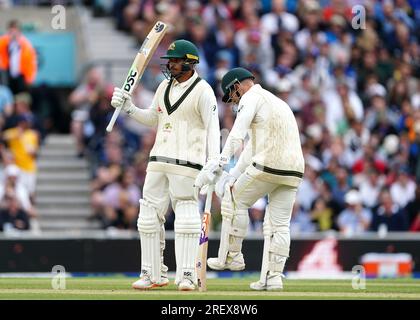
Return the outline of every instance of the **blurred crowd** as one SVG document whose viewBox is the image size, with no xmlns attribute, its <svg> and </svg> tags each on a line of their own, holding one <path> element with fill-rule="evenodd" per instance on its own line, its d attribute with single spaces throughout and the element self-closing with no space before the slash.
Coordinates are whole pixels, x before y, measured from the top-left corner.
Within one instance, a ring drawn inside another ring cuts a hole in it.
<svg viewBox="0 0 420 320">
<path fill-rule="evenodd" d="M 368 231 L 420 231 L 420 3 L 413 0 L 270 0 L 185 0 L 114 0 L 111 5 L 102 10 L 114 19 L 116 29 L 131 35 L 139 47 L 157 19 L 170 23 L 173 27 L 160 44 L 139 85 L 133 95 L 133 101 L 139 108 L 149 108 L 157 85 L 165 78 L 160 70 L 161 57 L 173 40 L 183 38 L 192 41 L 200 50 L 199 74 L 211 84 L 219 101 L 220 125 L 224 138 L 232 127 L 236 111 L 221 101 L 220 79 L 231 67 L 242 66 L 255 73 L 257 82 L 287 102 L 293 110 L 299 126 L 306 164 L 304 179 L 299 189 L 291 221 L 292 234 L 319 231 L 336 230 L 349 236 Z M 112 133 L 105 135 L 105 128 L 113 112 L 110 103 L 113 87 L 100 68 L 92 65 L 85 73 L 84 79 L 70 95 L 68 101 L 72 108 L 71 131 L 78 143 L 78 156 L 88 158 L 91 164 L 91 193 L 92 219 L 100 220 L 104 228 L 136 229 L 136 221 L 149 153 L 154 142 L 155 131 L 121 114 Z M 250 210 L 250 232 L 261 232 L 267 199 L 260 199 Z M 220 202 L 214 197 L 214 226 L 218 229 Z M 170 207 L 167 216 L 167 230 L 173 227 L 174 215 Z M 355 5 L 362 5 L 365 11 L 354 11 Z M 7 114 L 7 108 L 2 108 L 2 114 Z"/>
<path fill-rule="evenodd" d="M 43 127 L 39 119 L 32 109 L 32 96 L 29 92 L 37 73 L 37 57 L 34 48 L 21 32 L 19 22 L 13 19 L 8 25 L 6 33 L 0 36 L 0 160 L 1 164 L 0 169 L 0 231 L 32 229 L 37 231 L 39 227 L 36 210 L 34 205 L 37 169 L 36 158 L 43 132 Z"/>
<path fill-rule="evenodd" d="M 108 13 L 114 17 L 116 28 L 133 36 L 139 46 L 157 19 L 173 24 L 173 28 L 161 43 L 133 99 L 137 107 L 148 108 L 157 85 L 164 79 L 160 71 L 159 58 L 173 40 L 183 38 L 196 44 L 200 52 L 199 74 L 213 86 L 219 100 L 220 124 L 225 137 L 234 123 L 235 111 L 221 101 L 220 79 L 231 67 L 242 66 L 248 68 L 256 75 L 257 81 L 287 102 L 294 112 L 299 125 L 306 164 L 304 179 L 299 189 L 291 224 L 293 233 L 334 230 L 350 235 L 368 231 L 420 231 L 420 80 L 420 8 L 418 2 L 405 0 L 364 1 L 262 0 L 157 1 L 115 0 Z M 103 132 L 110 115 L 109 101 L 112 89 L 93 67 L 87 74 L 86 82 L 77 89 L 71 99 L 77 100 L 77 92 L 89 90 L 99 83 L 101 89 L 85 116 L 73 119 L 75 135 L 79 137 L 81 155 L 88 150 L 92 163 L 92 205 L 96 217 L 102 220 L 104 227 L 136 228 L 136 212 L 144 180 L 148 154 L 154 141 L 155 132 L 124 117 L 120 118 L 116 130 L 105 136 Z M 267 199 L 260 199 L 250 210 L 250 231 L 261 232 Z M 365 10 L 360 17 L 356 17 L 353 5 L 362 4 Z M 173 225 L 173 211 L 168 209 L 167 229 Z M 220 206 L 214 198 L 216 213 Z"/>
</svg>

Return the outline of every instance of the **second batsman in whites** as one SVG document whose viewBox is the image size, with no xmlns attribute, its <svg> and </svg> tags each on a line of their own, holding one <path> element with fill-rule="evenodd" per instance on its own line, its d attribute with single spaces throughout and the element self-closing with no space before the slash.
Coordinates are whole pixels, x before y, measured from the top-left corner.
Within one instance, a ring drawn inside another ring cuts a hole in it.
<svg viewBox="0 0 420 320">
<path fill-rule="evenodd" d="M 219 158 L 208 162 L 196 179 L 195 186 L 199 188 L 214 182 L 213 175 L 217 174 L 218 180 L 215 190 L 222 199 L 222 223 L 220 244 L 217 258 L 208 258 L 208 267 L 217 270 L 229 269 L 235 271 L 245 269 L 244 257 L 241 251 L 243 240 L 246 235 L 249 222 L 248 209 L 259 199 L 268 195 L 268 203 L 263 224 L 264 246 L 260 280 L 250 284 L 252 290 L 278 290 L 283 288 L 282 276 L 286 260 L 289 256 L 290 244 L 290 220 L 298 186 L 302 180 L 304 169 L 304 160 L 297 123 L 290 107 L 283 101 L 254 82 L 254 74 L 243 68 L 236 68 L 229 71 L 222 79 L 223 101 L 238 105 L 236 119 Z M 229 172 L 222 172 L 222 168 L 229 163 L 232 156 L 242 147 L 248 132 L 249 139 L 236 164 Z"/>
<path fill-rule="evenodd" d="M 129 96 L 119 88 L 115 88 L 111 104 L 116 108 L 121 107 L 132 118 L 143 124 L 157 127 L 156 139 L 150 155 L 140 208 L 138 223 L 141 246 L 141 278 L 132 284 L 134 289 L 146 289 L 168 285 L 167 268 L 163 261 L 163 251 L 165 247 L 165 239 L 164 226 L 165 218 L 170 198 L 175 214 L 175 232 L 176 284 L 179 290 L 195 290 L 197 285 L 196 260 L 198 252 L 201 221 L 198 206 L 198 198 L 193 189 L 194 180 L 208 159 L 216 159 L 220 150 L 220 133 L 216 98 L 210 85 L 198 75 L 194 68 L 199 61 L 198 50 L 194 44 L 185 40 L 177 40 L 170 45 L 163 59 L 168 59 L 163 71 L 168 80 L 164 80 L 157 89 L 151 107 L 145 111 L 133 105 Z"/>
</svg>

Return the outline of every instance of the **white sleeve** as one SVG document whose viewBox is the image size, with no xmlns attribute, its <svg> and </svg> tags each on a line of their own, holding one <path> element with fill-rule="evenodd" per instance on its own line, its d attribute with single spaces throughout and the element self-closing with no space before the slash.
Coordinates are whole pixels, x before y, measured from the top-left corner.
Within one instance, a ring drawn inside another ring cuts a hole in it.
<svg viewBox="0 0 420 320">
<path fill-rule="evenodd" d="M 241 147 L 246 136 L 247 132 L 250 127 L 251 123 L 255 116 L 257 109 L 257 99 L 254 98 L 254 96 L 249 95 L 243 98 L 239 103 L 239 106 L 237 116 L 231 132 L 228 137 L 222 152 L 221 155 L 221 162 L 225 164 L 229 162 L 234 153 Z"/>
<path fill-rule="evenodd" d="M 160 90 L 160 86 L 154 95 L 151 106 L 147 109 L 141 109 L 137 107 L 132 103 L 131 102 L 131 106 L 127 112 L 128 115 L 133 119 L 140 123 L 150 127 L 155 126 L 156 126 L 158 122 L 158 118 L 157 105 L 158 97 Z"/>
<path fill-rule="evenodd" d="M 251 137 L 246 144 L 246 145 L 239 158 L 234 168 L 232 168 L 233 176 L 234 174 L 236 178 L 237 177 L 242 173 L 244 172 L 246 168 L 250 165 L 252 161 L 253 151 L 253 142 Z"/>
<path fill-rule="evenodd" d="M 148 109 L 142 109 L 138 108 L 133 105 L 132 106 L 132 111 L 129 112 L 128 115 L 135 120 L 140 123 L 150 127 L 155 126 L 157 125 L 158 119 L 157 111 L 155 108 L 151 107 Z"/>
<path fill-rule="evenodd" d="M 199 104 L 199 110 L 203 122 L 207 132 L 207 159 L 213 159 L 218 157 L 220 153 L 220 127 L 219 123 L 217 101 L 213 91 L 210 87 L 209 87 L 204 90 L 200 97 Z"/>
</svg>

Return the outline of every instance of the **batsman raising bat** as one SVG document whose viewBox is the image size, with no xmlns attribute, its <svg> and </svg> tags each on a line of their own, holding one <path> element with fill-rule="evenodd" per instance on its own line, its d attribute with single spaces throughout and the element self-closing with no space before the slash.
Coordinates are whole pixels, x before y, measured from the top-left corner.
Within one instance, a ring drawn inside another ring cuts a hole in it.
<svg viewBox="0 0 420 320">
<path fill-rule="evenodd" d="M 213 182 L 213 177 L 216 173 L 218 178 L 215 189 L 218 196 L 222 197 L 221 213 L 222 221 L 220 244 L 217 258 L 208 258 L 208 267 L 217 270 L 229 269 L 233 271 L 243 270 L 245 266 L 242 250 L 242 243 L 247 231 L 249 222 L 248 209 L 259 199 L 268 195 L 269 202 L 266 210 L 263 227 L 264 237 L 264 248 L 260 280 L 250 284 L 252 290 L 277 290 L 283 288 L 282 280 L 285 263 L 289 255 L 290 239 L 290 220 L 298 186 L 302 180 L 304 169 L 304 161 L 297 123 L 289 105 L 254 82 L 254 75 L 244 68 L 236 68 L 229 71 L 222 79 L 223 102 L 238 104 L 236 120 L 219 158 L 209 161 L 197 177 L 195 184 L 198 188 Z M 228 164 L 231 158 L 242 146 L 248 132 L 249 139 L 235 166 L 228 172 L 222 171 L 222 167 Z"/>
<path fill-rule="evenodd" d="M 196 260 L 198 252 L 201 222 L 198 206 L 198 198 L 193 187 L 194 181 L 207 159 L 216 159 L 220 151 L 220 131 L 216 98 L 210 85 L 197 74 L 195 67 L 199 62 L 198 50 L 194 44 L 185 40 L 177 40 L 170 45 L 163 59 L 168 59 L 163 71 L 166 78 L 158 87 L 149 109 L 139 109 L 132 103 L 130 95 L 120 88 L 115 88 L 111 103 L 114 108 L 120 108 L 139 123 L 157 127 L 156 139 L 150 155 L 140 208 L 138 223 L 141 247 L 141 278 L 132 284 L 134 289 L 146 289 L 168 285 L 167 269 L 163 260 L 163 252 L 165 244 L 164 222 L 170 198 L 175 214 L 175 232 L 176 284 L 179 290 L 195 290 L 197 285 Z"/>
</svg>

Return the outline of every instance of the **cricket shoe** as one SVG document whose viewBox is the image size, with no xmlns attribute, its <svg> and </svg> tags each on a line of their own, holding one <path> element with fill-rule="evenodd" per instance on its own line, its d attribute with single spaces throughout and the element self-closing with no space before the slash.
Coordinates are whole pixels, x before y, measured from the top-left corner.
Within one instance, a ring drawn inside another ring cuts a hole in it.
<svg viewBox="0 0 420 320">
<path fill-rule="evenodd" d="M 181 291 L 192 291 L 196 289 L 196 287 L 192 280 L 188 278 L 184 278 L 178 285 L 178 290 Z"/>
<path fill-rule="evenodd" d="M 226 259 L 225 263 L 223 264 L 220 263 L 218 258 L 209 258 L 207 261 L 208 266 L 212 269 L 215 270 L 223 270 L 228 269 L 232 271 L 240 271 L 245 269 L 245 265 L 243 255 L 241 252 L 237 252 L 231 253 L 229 252 Z"/>
<path fill-rule="evenodd" d="M 274 274 L 268 274 L 266 283 L 262 283 L 261 281 L 254 282 L 250 284 L 250 288 L 254 290 L 260 291 L 269 290 L 267 291 L 278 290 L 282 290 L 283 288 L 282 277 L 284 277 L 284 275 L 278 272 Z"/>
<path fill-rule="evenodd" d="M 132 288 L 139 290 L 145 290 L 160 287 L 167 286 L 169 283 L 169 279 L 166 277 L 162 276 L 160 282 L 152 282 L 149 275 L 142 275 L 141 278 L 132 284 Z"/>
</svg>

